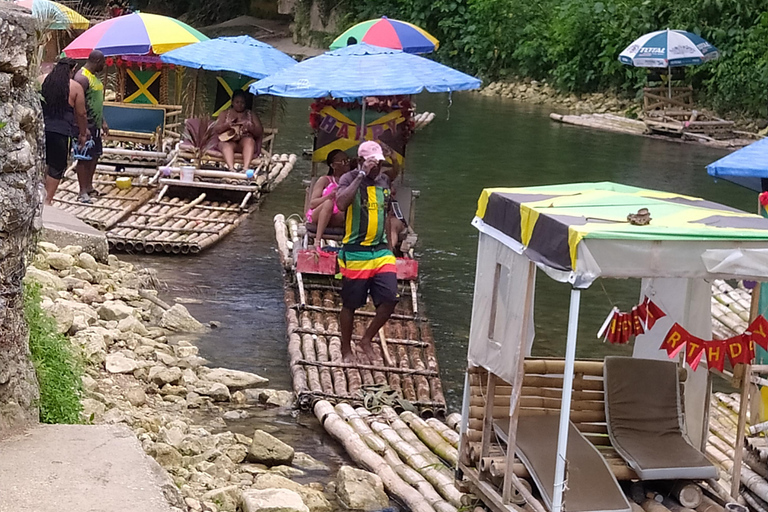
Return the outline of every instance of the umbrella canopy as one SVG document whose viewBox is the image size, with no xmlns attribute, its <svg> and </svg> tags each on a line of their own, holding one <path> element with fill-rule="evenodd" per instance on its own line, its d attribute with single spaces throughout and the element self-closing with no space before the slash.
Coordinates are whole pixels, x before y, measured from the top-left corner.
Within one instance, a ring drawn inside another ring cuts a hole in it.
<svg viewBox="0 0 768 512">
<path fill-rule="evenodd" d="M 719 57 L 719 52 L 715 47 L 696 34 L 684 31 L 667 29 L 646 34 L 637 39 L 618 56 L 621 63 L 638 67 L 666 68 L 700 64 Z"/>
<path fill-rule="evenodd" d="M 439 41 L 426 31 L 415 25 L 405 22 L 382 17 L 383 18 L 364 21 L 350 28 L 337 37 L 330 46 L 331 50 L 338 49 L 349 45 L 350 38 L 354 38 L 354 43 L 364 43 L 387 48 L 403 50 L 408 53 L 431 53 L 439 47 Z"/>
<path fill-rule="evenodd" d="M 716 178 L 722 178 L 758 192 L 764 191 L 761 180 L 768 180 L 768 139 L 761 139 L 706 166 L 708 174 Z"/>
<path fill-rule="evenodd" d="M 135 13 L 129 15 L 113 18 L 95 25 L 78 37 L 64 49 L 65 55 L 72 58 L 81 59 L 87 58 L 91 51 L 100 50 L 107 56 L 161 54 L 177 48 L 208 39 L 205 35 L 186 24 L 170 17 L 144 13 Z"/>
<path fill-rule="evenodd" d="M 55 30 L 64 30 L 73 29 L 84 30 L 89 28 L 90 21 L 74 10 L 64 5 L 50 0 L 17 0 L 16 4 L 31 10 L 34 16 L 47 24 L 47 28 Z"/>
<path fill-rule="evenodd" d="M 296 64 L 295 60 L 272 46 L 248 36 L 239 36 L 235 37 L 223 37 L 200 42 L 176 49 L 162 55 L 161 60 L 167 63 L 212 71 L 226 71 L 235 72 L 245 76 L 261 79 Z"/>
<path fill-rule="evenodd" d="M 309 59 L 251 85 L 250 91 L 255 94 L 266 94 L 295 98 L 317 98 L 329 95 L 338 98 L 355 98 L 367 96 L 383 96 L 416 94 L 426 90 L 430 92 L 447 92 L 480 88 L 480 80 L 431 60 L 401 51 L 362 44 L 358 44 L 332 51 Z"/>
</svg>

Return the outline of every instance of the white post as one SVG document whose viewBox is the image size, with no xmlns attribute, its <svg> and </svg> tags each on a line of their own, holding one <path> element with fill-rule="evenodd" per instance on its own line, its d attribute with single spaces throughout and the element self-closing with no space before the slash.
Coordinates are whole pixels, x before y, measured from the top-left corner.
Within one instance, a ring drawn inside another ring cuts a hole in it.
<svg viewBox="0 0 768 512">
<path fill-rule="evenodd" d="M 567 336 L 564 376 L 557 448 L 557 456 L 554 479 L 554 491 L 552 512 L 563 512 L 563 497 L 565 489 L 565 472 L 570 412 L 573 384 L 574 368 L 576 349 L 581 290 L 574 288 L 571 292 Z"/>
<path fill-rule="evenodd" d="M 670 29 L 667 27 L 667 43 L 666 54 L 668 65 L 668 96 L 670 100 L 672 97 L 672 88 L 671 81 L 672 83 L 671 66 L 669 60 L 670 33 Z"/>
</svg>

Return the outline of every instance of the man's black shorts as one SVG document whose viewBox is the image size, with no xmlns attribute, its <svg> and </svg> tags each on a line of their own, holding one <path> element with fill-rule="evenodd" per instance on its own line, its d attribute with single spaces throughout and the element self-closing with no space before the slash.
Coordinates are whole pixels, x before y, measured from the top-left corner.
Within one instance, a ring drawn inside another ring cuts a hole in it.
<svg viewBox="0 0 768 512">
<path fill-rule="evenodd" d="M 93 160 L 97 160 L 103 154 L 102 134 L 101 130 L 89 125 L 89 129 L 92 135 L 93 146 L 86 152 L 91 158 Z"/>
<path fill-rule="evenodd" d="M 387 303 L 393 304 L 399 301 L 397 274 L 392 272 L 386 272 L 377 274 L 367 279 L 352 279 L 343 277 L 341 295 L 343 306 L 349 309 L 355 310 L 365 305 L 369 292 L 375 307 Z"/>
<path fill-rule="evenodd" d="M 46 163 L 48 166 L 48 175 L 54 179 L 61 180 L 67 167 L 68 158 L 70 147 L 70 137 L 62 134 L 45 131 L 46 143 Z"/>
</svg>

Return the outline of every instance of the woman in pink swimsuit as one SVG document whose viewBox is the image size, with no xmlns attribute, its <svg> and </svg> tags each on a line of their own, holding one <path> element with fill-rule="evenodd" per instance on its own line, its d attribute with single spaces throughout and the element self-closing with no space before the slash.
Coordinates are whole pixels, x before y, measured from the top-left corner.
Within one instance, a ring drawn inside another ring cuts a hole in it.
<svg viewBox="0 0 768 512">
<path fill-rule="evenodd" d="M 326 227 L 344 227 L 345 213 L 340 211 L 336 203 L 336 191 L 339 179 L 350 170 L 350 159 L 344 151 L 337 149 L 330 152 L 326 160 L 329 170 L 327 175 L 319 178 L 313 187 L 310 199 L 309 208 L 306 214 L 306 223 L 316 223 L 315 246 L 319 247 L 325 231 Z"/>
</svg>

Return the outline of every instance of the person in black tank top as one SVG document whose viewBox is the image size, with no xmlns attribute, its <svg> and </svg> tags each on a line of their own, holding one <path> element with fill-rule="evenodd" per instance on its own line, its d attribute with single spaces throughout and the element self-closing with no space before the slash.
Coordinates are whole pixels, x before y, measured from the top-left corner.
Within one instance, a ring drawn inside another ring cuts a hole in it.
<svg viewBox="0 0 768 512">
<path fill-rule="evenodd" d="M 46 204 L 50 204 L 66 168 L 71 137 L 77 136 L 82 144 L 87 139 L 87 121 L 85 115 L 84 95 L 81 86 L 72 80 L 76 63 L 73 59 L 63 58 L 58 62 L 42 83 L 41 92 L 43 98 L 42 105 L 44 119 L 46 140 L 46 162 L 48 167 L 46 181 Z"/>
</svg>

